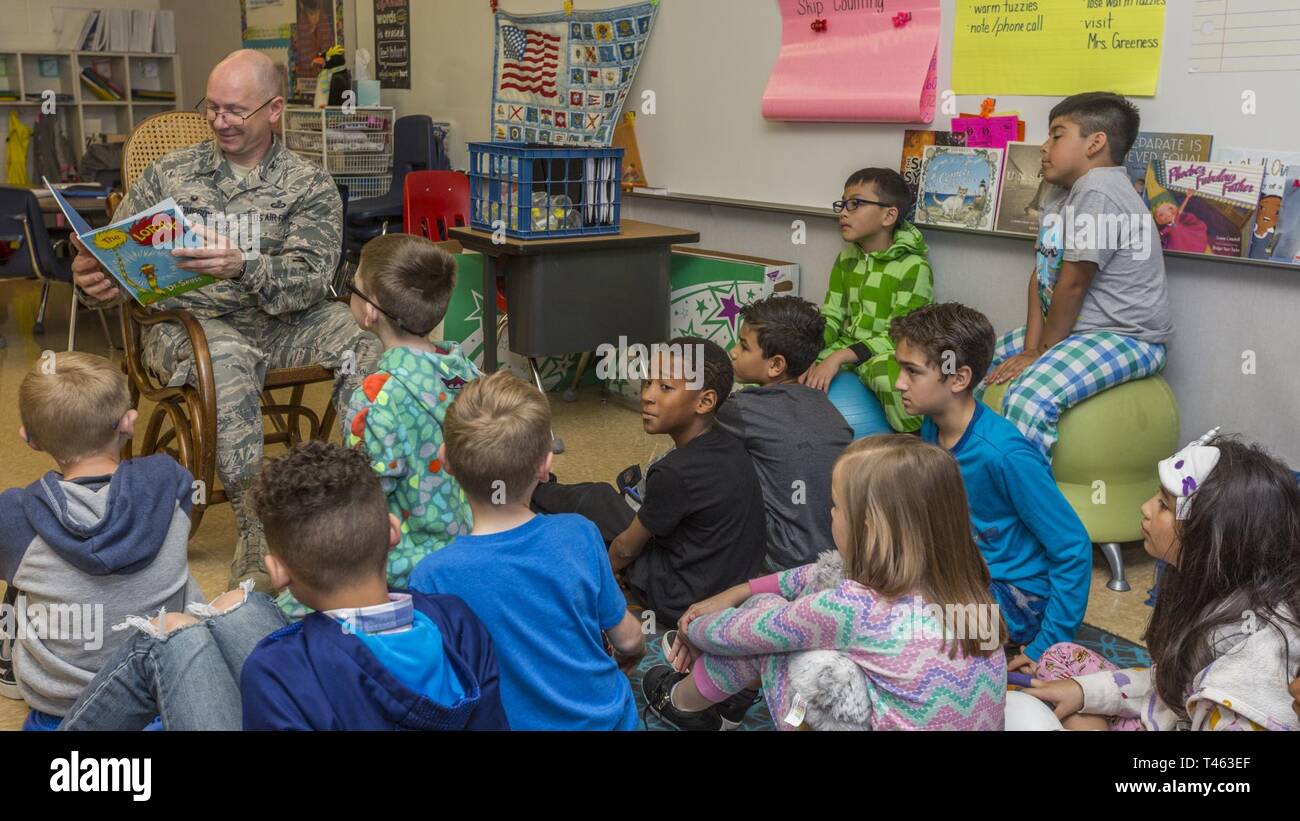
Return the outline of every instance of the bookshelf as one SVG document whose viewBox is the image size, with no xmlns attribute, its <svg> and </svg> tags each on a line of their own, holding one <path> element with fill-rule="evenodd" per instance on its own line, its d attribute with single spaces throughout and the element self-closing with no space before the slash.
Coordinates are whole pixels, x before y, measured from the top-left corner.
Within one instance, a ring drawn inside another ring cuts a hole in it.
<svg viewBox="0 0 1300 821">
<path fill-rule="evenodd" d="M 42 109 L 42 94 L 47 91 L 55 94 L 55 114 L 79 157 L 84 151 L 88 141 L 106 135 L 125 137 L 144 119 L 155 114 L 179 109 L 187 103 L 179 99 L 181 88 L 179 55 L 167 54 L 46 50 L 42 51 L 0 51 L 0 120 L 7 135 L 9 111 L 15 111 L 28 126 L 32 126 Z M 105 77 L 121 92 L 123 99 L 101 100 L 80 77 L 84 68 L 93 69 Z M 170 92 L 178 98 L 169 101 L 133 99 L 138 92 Z M 5 158 L 0 151 L 0 175 L 6 174 Z"/>
</svg>

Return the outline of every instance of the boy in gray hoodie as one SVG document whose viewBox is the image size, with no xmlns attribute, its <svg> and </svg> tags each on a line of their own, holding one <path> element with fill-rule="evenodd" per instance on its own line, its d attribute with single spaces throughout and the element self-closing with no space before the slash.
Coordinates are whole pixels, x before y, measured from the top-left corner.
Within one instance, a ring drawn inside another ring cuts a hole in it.
<svg viewBox="0 0 1300 821">
<path fill-rule="evenodd" d="M 24 729 L 53 728 L 128 632 L 111 630 L 129 616 L 151 614 L 159 610 L 182 611 L 190 601 L 205 601 L 189 573 L 187 553 L 193 485 L 191 474 L 165 454 L 119 462 L 122 445 L 132 436 L 137 412 L 131 408 L 126 376 L 107 359 L 82 352 L 45 353 L 19 387 L 20 433 L 31 448 L 48 453 L 59 466 L 29 486 L 0 492 L 0 574 L 7 586 L 6 605 L 0 609 L 0 631 L 13 639 L 13 671 L 18 691 L 32 710 Z"/>
</svg>

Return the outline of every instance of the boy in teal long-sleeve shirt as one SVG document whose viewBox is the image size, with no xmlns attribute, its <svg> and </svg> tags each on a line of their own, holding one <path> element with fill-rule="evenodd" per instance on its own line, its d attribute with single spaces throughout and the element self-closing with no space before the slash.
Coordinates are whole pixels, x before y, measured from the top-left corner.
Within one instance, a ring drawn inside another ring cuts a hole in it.
<svg viewBox="0 0 1300 821">
<path fill-rule="evenodd" d="M 1008 627 L 1009 641 L 1022 646 L 1021 653 L 1009 663 L 1010 670 L 1028 668 L 1051 644 L 1073 640 L 1086 611 L 1091 579 L 1091 543 L 1083 524 L 1059 490 L 1044 455 L 1014 425 L 974 399 L 972 389 L 991 362 L 995 342 L 993 327 L 982 313 L 955 303 L 929 305 L 891 323 L 900 370 L 897 385 L 907 412 L 926 416 L 920 436 L 949 450 L 958 462 L 968 498 L 974 537 L 991 571 L 993 592 Z"/>
<path fill-rule="evenodd" d="M 927 257 L 927 248 L 919 229 L 901 219 L 910 204 L 910 193 L 901 175 L 891 169 L 871 168 L 856 172 L 846 182 L 843 200 L 835 204 L 843 239 L 849 244 L 836 259 L 821 312 L 826 319 L 824 346 L 815 365 L 799 381 L 823 391 L 847 367 L 879 401 L 889 426 L 898 432 L 913 432 L 921 426 L 921 417 L 906 413 L 894 385 L 898 375 L 894 344 L 889 335 L 890 321 L 933 301 L 933 276 Z"/>
</svg>

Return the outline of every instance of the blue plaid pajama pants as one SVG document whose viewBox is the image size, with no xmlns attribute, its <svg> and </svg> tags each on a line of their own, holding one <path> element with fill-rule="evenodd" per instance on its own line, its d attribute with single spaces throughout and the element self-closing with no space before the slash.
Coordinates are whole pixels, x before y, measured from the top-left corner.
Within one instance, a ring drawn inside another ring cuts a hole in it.
<svg viewBox="0 0 1300 821">
<path fill-rule="evenodd" d="M 1057 426 L 1061 415 L 1065 410 L 1106 389 L 1159 373 L 1166 364 L 1167 346 L 1109 332 L 1088 332 L 1071 335 L 1047 351 L 1012 383 L 1003 397 L 1002 415 L 1010 421 L 1050 459 L 1051 451 L 1058 437 Z M 1023 351 L 1026 328 L 1022 326 L 1003 335 L 996 345 L 991 369 Z M 981 383 L 975 393 L 981 399 L 988 383 Z"/>
</svg>

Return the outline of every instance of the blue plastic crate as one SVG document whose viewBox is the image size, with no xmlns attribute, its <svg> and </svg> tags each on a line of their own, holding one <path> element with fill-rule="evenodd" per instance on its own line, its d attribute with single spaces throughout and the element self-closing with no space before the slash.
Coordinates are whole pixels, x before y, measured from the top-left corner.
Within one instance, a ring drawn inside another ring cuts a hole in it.
<svg viewBox="0 0 1300 821">
<path fill-rule="evenodd" d="M 474 229 L 495 231 L 500 220 L 507 235 L 517 238 L 538 239 L 619 233 L 621 221 L 621 183 L 623 148 L 586 147 L 565 148 L 506 142 L 473 142 L 469 143 L 470 161 L 470 222 Z"/>
</svg>

